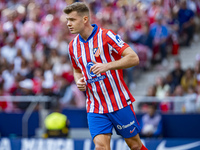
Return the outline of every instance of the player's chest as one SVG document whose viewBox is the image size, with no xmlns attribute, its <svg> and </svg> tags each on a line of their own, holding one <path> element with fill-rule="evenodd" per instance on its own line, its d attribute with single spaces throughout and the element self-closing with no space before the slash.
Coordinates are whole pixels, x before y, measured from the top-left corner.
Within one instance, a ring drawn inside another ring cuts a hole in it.
<svg viewBox="0 0 200 150">
<path fill-rule="evenodd" d="M 77 50 L 74 54 L 75 57 L 78 64 L 82 66 L 82 67 L 86 67 L 90 62 L 90 65 L 93 61 L 101 63 L 106 63 L 106 57 L 108 50 L 107 51 L 108 47 L 105 42 L 104 44 L 103 42 L 99 43 L 96 39 L 96 41 L 90 41 L 86 43 L 80 42 L 77 46 Z"/>
</svg>

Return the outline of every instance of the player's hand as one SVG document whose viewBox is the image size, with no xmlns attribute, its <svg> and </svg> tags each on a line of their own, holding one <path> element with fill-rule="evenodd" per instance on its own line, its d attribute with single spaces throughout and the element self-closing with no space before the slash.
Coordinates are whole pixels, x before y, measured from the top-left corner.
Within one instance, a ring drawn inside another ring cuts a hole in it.
<svg viewBox="0 0 200 150">
<path fill-rule="evenodd" d="M 77 81 L 77 86 L 80 91 L 85 91 L 86 89 L 86 83 L 83 77 L 81 78 Z"/>
<path fill-rule="evenodd" d="M 99 63 L 98 63 L 94 61 L 91 61 L 95 64 L 90 68 L 90 72 L 93 72 L 94 74 L 99 75 L 101 73 L 103 73 L 107 71 L 108 69 L 108 68 L 107 64 Z"/>
</svg>

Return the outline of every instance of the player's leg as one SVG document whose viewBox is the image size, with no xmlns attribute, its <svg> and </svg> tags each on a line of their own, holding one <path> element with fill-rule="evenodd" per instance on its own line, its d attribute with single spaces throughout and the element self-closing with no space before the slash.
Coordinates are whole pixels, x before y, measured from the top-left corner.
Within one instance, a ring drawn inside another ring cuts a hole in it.
<svg viewBox="0 0 200 150">
<path fill-rule="evenodd" d="M 148 150 L 143 146 L 138 133 L 139 133 L 141 129 L 140 128 L 139 124 L 136 118 L 134 110 L 132 105 L 130 105 L 117 111 L 113 113 L 109 114 L 109 116 L 113 123 L 117 134 L 121 135 L 125 140 L 127 144 L 130 148 L 132 150 Z"/>
<path fill-rule="evenodd" d="M 148 150 L 142 143 L 140 139 L 139 134 L 136 135 L 136 136 L 128 138 L 124 138 L 127 144 L 131 150 Z"/>
<path fill-rule="evenodd" d="M 89 128 L 93 141 L 95 145 L 95 150 L 110 150 L 110 142 L 113 126 L 111 121 L 108 117 L 107 114 L 102 114 L 88 113 L 87 115 Z"/>
<path fill-rule="evenodd" d="M 139 130 L 136 135 L 128 138 L 124 138 L 127 144 L 131 150 L 148 150 L 142 143 L 138 133 L 141 131 Z M 134 118 L 136 122 L 136 127 L 140 125 L 139 124 L 135 115 L 135 113 L 133 109 L 133 107 L 134 106 L 130 105 L 130 109 L 128 109 L 132 111 L 128 113 L 130 113 L 130 114 L 134 115 Z"/>
<path fill-rule="evenodd" d="M 110 150 L 110 143 L 111 137 L 111 133 L 107 133 L 109 134 L 100 134 L 94 137 L 93 141 L 95 145 L 95 150 Z"/>
</svg>

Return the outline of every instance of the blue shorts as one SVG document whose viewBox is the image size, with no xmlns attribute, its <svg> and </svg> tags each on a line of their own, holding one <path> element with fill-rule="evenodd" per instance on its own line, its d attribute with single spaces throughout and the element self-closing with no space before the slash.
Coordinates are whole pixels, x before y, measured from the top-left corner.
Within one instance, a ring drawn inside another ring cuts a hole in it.
<svg viewBox="0 0 200 150">
<path fill-rule="evenodd" d="M 128 138 L 132 137 L 136 135 L 140 132 L 141 129 L 135 115 L 135 113 L 132 105 L 130 105 L 126 107 L 114 112 L 110 113 L 102 114 L 93 113 L 89 113 L 87 114 L 89 129 L 93 140 L 96 135 L 103 134 L 112 133 L 113 126 L 115 129 L 117 134 L 122 136 L 124 138 Z"/>
</svg>

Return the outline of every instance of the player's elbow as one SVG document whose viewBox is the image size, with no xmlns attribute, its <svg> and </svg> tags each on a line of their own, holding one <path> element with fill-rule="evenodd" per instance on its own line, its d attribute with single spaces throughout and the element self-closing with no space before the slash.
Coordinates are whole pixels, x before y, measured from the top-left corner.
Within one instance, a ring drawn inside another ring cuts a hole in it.
<svg viewBox="0 0 200 150">
<path fill-rule="evenodd" d="M 133 57 L 131 61 L 130 61 L 132 66 L 135 66 L 139 65 L 139 61 L 140 63 L 139 58 L 137 55 Z"/>
<path fill-rule="evenodd" d="M 135 66 L 138 65 L 139 65 L 140 61 L 138 55 L 136 58 L 136 62 Z"/>
</svg>

